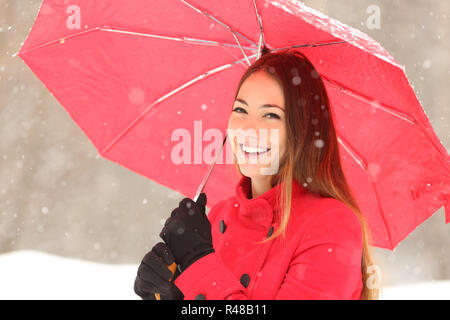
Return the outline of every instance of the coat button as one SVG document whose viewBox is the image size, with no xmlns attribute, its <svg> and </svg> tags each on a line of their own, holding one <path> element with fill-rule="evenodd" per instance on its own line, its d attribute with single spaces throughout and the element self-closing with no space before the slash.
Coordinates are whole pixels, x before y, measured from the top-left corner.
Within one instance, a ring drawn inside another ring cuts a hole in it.
<svg viewBox="0 0 450 320">
<path fill-rule="evenodd" d="M 246 288 L 248 287 L 250 280 L 250 279 L 249 275 L 244 273 L 240 278 L 240 283 Z"/>
<path fill-rule="evenodd" d="M 223 233 L 225 232 L 226 228 L 226 226 L 224 220 L 221 220 L 220 223 L 220 232 Z"/>
<path fill-rule="evenodd" d="M 205 300 L 206 299 L 205 295 L 201 294 L 198 294 L 195 298 L 195 300 Z"/>
<path fill-rule="evenodd" d="M 265 238 L 268 238 L 273 234 L 274 228 L 275 227 L 271 226 L 267 234 L 267 237 Z"/>
</svg>

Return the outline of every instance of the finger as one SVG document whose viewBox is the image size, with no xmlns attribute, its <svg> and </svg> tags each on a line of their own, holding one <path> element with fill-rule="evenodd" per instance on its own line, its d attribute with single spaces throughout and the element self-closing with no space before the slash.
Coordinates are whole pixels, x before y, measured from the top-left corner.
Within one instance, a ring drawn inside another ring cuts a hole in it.
<svg viewBox="0 0 450 320">
<path fill-rule="evenodd" d="M 193 200 L 187 197 L 183 198 L 179 203 L 179 207 L 185 207 L 187 202 L 193 202 Z"/>
<path fill-rule="evenodd" d="M 175 218 L 175 216 L 170 216 L 165 222 L 164 226 L 159 235 L 162 240 L 163 240 L 166 244 L 168 239 L 167 239 L 166 235 L 171 227 L 171 226 L 174 222 Z"/>
<path fill-rule="evenodd" d="M 152 250 L 145 255 L 140 266 L 139 265 L 138 273 L 144 280 L 149 281 L 153 280 L 157 281 L 159 279 L 155 279 L 156 276 L 161 279 L 167 279 L 165 280 L 171 279 L 172 275 L 171 271 L 167 267 L 167 266 L 161 258 Z M 155 284 L 159 284 L 156 281 Z"/>
<path fill-rule="evenodd" d="M 173 255 L 169 248 L 165 243 L 161 242 L 159 242 L 154 246 L 152 250 L 163 260 L 166 265 L 171 265 L 175 260 Z"/>
<path fill-rule="evenodd" d="M 143 258 L 142 263 L 145 266 L 147 266 L 152 269 L 147 272 L 151 275 L 152 273 L 151 271 L 156 274 L 161 278 L 163 279 L 167 279 L 171 277 L 172 273 L 168 270 L 167 266 L 160 256 L 153 250 L 152 250 Z"/>
<path fill-rule="evenodd" d="M 148 299 L 149 296 L 154 296 L 154 293 L 157 292 L 157 288 L 151 283 L 146 282 L 142 280 L 138 275 L 135 280 L 134 287 L 134 292 L 143 299 Z"/>
<path fill-rule="evenodd" d="M 172 218 L 176 216 L 180 213 L 180 204 L 179 207 L 176 208 L 172 210 L 170 217 Z"/>
<path fill-rule="evenodd" d="M 159 236 L 165 243 L 167 243 L 167 239 L 166 236 L 167 232 L 167 228 L 166 226 L 164 227 L 163 228 L 160 233 Z"/>
<path fill-rule="evenodd" d="M 169 290 L 169 286 L 172 283 L 167 279 L 163 279 L 148 266 L 144 264 L 139 266 L 137 278 L 139 278 L 141 291 L 150 292 L 154 293 L 158 292 L 162 294 L 166 294 Z"/>
<path fill-rule="evenodd" d="M 184 198 L 179 204 L 179 210 L 186 212 L 186 211 L 190 209 L 194 209 L 195 203 L 192 199 L 188 198 Z"/>
<path fill-rule="evenodd" d="M 173 285 L 168 279 L 164 279 L 157 273 L 151 268 L 147 265 L 142 263 L 138 269 L 135 285 L 138 291 L 144 294 L 149 294 L 160 293 L 161 295 L 165 295 L 169 293 L 171 288 Z M 170 278 L 172 278 L 172 275 L 169 270 Z"/>
<path fill-rule="evenodd" d="M 173 217 L 174 216 L 169 216 L 171 217 L 167 218 L 164 224 L 164 226 L 166 226 L 172 221 Z"/>
<path fill-rule="evenodd" d="M 207 198 L 206 194 L 202 192 L 199 196 L 196 202 L 197 205 L 203 207 L 205 207 L 207 203 Z"/>
<path fill-rule="evenodd" d="M 186 198 L 181 201 L 179 205 L 179 209 L 183 212 L 187 213 L 189 216 L 193 216 L 196 212 L 196 208 L 202 213 L 204 214 L 205 210 L 204 204 L 202 203 L 206 203 L 206 199 L 200 199 L 200 195 L 198 200 L 197 198 L 197 202 L 195 202 L 191 199 L 190 198 Z M 201 198 L 206 197 L 205 193 L 203 197 Z"/>
</svg>

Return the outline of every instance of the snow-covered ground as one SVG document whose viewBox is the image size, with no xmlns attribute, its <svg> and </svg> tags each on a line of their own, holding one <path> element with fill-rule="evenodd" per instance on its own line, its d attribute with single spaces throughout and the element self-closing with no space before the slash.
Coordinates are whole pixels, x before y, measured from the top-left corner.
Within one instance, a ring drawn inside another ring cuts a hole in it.
<svg viewBox="0 0 450 320">
<path fill-rule="evenodd" d="M 89 262 L 75 259 L 61 257 L 37 251 L 24 250 L 0 254 L 0 299 L 137 299 L 141 299 L 132 291 L 138 265 L 112 265 Z M 418 283 L 393 287 L 384 287 L 383 292 L 383 299 L 450 299 L 450 281 L 436 281 L 438 282 Z"/>
<path fill-rule="evenodd" d="M 128 299 L 141 299 L 134 292 L 133 287 L 138 265 L 112 265 L 56 256 L 36 251 L 23 250 L 0 254 L 0 299 Z"/>
</svg>

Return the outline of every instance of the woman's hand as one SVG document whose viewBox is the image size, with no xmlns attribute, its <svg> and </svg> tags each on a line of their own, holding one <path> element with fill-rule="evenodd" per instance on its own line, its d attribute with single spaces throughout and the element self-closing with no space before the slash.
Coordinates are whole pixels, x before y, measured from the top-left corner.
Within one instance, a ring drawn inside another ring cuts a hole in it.
<svg viewBox="0 0 450 320">
<path fill-rule="evenodd" d="M 134 286 L 134 292 L 144 300 L 181 300 L 185 297 L 172 281 L 180 274 L 178 270 L 175 270 L 175 275 L 169 270 L 169 266 L 174 263 L 174 258 L 168 247 L 162 242 L 158 242 L 144 257 L 138 269 L 137 275 Z"/>
<path fill-rule="evenodd" d="M 179 266 L 182 272 L 193 263 L 202 257 L 214 251 L 212 243 L 211 229 L 211 225 L 205 213 L 205 209 L 207 198 L 205 193 L 201 193 L 196 202 L 189 198 L 185 198 L 179 203 L 179 207 L 173 210 L 170 217 L 166 221 L 160 235 L 172 252 L 176 262 Z"/>
</svg>

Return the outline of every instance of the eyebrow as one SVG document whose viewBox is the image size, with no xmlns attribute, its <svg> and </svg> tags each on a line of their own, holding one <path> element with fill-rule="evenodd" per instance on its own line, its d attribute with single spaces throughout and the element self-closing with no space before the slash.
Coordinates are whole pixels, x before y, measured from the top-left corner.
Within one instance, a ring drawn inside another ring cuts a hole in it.
<svg viewBox="0 0 450 320">
<path fill-rule="evenodd" d="M 265 105 L 261 105 L 260 108 L 264 108 L 275 107 L 281 109 L 284 113 L 284 109 L 283 109 L 279 106 L 275 104 L 263 104 Z M 248 105 L 248 103 L 244 100 L 240 98 L 237 98 L 236 101 L 240 102 L 246 105 L 247 107 Z"/>
</svg>

